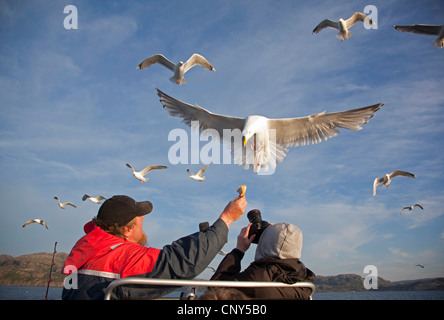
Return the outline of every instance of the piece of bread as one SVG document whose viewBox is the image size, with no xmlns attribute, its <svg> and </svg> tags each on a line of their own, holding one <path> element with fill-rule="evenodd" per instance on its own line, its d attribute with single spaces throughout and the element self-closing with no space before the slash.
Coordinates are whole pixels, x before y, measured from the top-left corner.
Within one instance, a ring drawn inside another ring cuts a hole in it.
<svg viewBox="0 0 444 320">
<path fill-rule="evenodd" d="M 238 192 L 240 197 L 242 197 L 246 194 L 245 193 L 247 187 L 246 185 L 242 185 L 237 189 L 237 193 Z"/>
</svg>

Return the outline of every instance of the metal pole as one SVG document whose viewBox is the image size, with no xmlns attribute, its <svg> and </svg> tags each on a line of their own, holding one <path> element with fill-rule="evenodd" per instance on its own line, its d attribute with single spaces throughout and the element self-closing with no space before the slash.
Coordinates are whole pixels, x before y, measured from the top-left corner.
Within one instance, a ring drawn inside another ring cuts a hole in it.
<svg viewBox="0 0 444 320">
<path fill-rule="evenodd" d="M 115 280 L 109 284 L 105 292 L 104 300 L 110 300 L 113 289 L 121 285 L 138 285 L 183 286 L 189 286 L 198 287 L 202 286 L 221 287 L 300 287 L 309 288 L 311 291 L 311 296 L 315 290 L 315 284 L 308 282 L 298 282 L 293 284 L 289 284 L 278 282 L 261 282 L 239 281 L 223 281 L 191 280 L 182 280 L 162 279 L 144 278 L 128 277 L 123 279 Z"/>
<path fill-rule="evenodd" d="M 51 280 L 52 269 L 53 269 L 55 253 L 57 252 L 56 250 L 57 242 L 55 242 L 53 255 L 52 260 L 52 261 L 49 274 L 48 283 L 45 296 L 45 300 L 49 300 L 47 298 L 50 284 Z"/>
</svg>

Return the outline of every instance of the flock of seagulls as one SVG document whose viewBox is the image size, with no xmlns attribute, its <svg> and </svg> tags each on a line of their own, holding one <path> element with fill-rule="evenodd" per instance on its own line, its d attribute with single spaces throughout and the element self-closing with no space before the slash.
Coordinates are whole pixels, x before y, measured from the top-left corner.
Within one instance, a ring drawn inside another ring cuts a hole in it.
<svg viewBox="0 0 444 320">
<path fill-rule="evenodd" d="M 345 20 L 341 18 L 337 21 L 334 21 L 330 19 L 326 19 L 321 22 L 316 26 L 312 32 L 312 34 L 317 34 L 321 31 L 327 28 L 337 29 L 340 32 L 335 36 L 342 41 L 347 40 L 353 33 L 348 29 L 358 22 L 368 23 L 369 26 L 373 25 L 373 21 L 368 16 L 363 13 L 359 12 L 355 12 L 349 19 Z M 406 32 L 425 35 L 438 36 L 431 44 L 439 48 L 444 48 L 444 25 L 435 25 L 417 24 L 415 25 L 407 25 L 403 26 L 393 25 L 394 29 L 400 32 Z"/>
<path fill-rule="evenodd" d="M 95 198 L 88 195 L 89 194 L 83 194 L 85 195 L 81 198 L 84 202 L 87 198 L 88 199 L 92 202 L 97 204 L 101 204 L 100 200 L 106 200 L 106 198 L 100 195 L 101 196 L 95 197 Z M 33 223 L 36 223 L 46 227 L 46 229 L 49 229 L 47 224 L 44 220 L 36 218 L 37 219 L 31 219 L 29 220 L 22 226 L 23 228 Z M 59 197 L 55 196 L 53 197 L 58 201 L 58 205 L 61 209 L 65 209 L 66 206 L 71 206 L 75 208 L 77 208 L 77 206 L 71 202 L 68 202 L 62 203 Z"/>
<path fill-rule="evenodd" d="M 164 169 L 168 168 L 167 166 L 155 165 L 150 165 L 146 167 L 140 171 L 136 171 L 131 164 L 128 163 L 125 165 L 133 170 L 133 176 L 137 179 L 143 183 L 144 183 L 150 179 L 144 176 L 149 172 L 156 169 Z M 209 164 L 203 168 L 199 170 L 196 174 L 191 173 L 189 169 L 186 171 L 190 174 L 190 178 L 194 180 L 200 181 L 204 181 L 206 177 L 202 176 L 202 175 L 206 169 L 211 165 Z M 93 197 L 88 194 L 84 194 L 82 198 L 82 202 L 88 200 L 96 204 L 101 204 L 102 200 L 106 200 L 107 198 L 101 195 Z M 54 199 L 58 201 L 58 205 L 61 209 L 65 209 L 66 206 L 71 206 L 77 209 L 77 206 L 71 202 L 66 202 L 62 203 L 59 197 L 55 196 L 54 195 Z M 45 221 L 41 219 L 29 219 L 23 226 L 23 228 L 27 226 L 32 223 L 37 223 L 42 225 L 49 229 Z"/>
<path fill-rule="evenodd" d="M 182 122 L 190 126 L 192 121 L 199 121 L 201 130 L 213 128 L 223 137 L 223 129 L 240 130 L 242 137 L 242 152 L 240 156 L 233 154 L 234 161 L 248 170 L 251 165 L 254 172 L 276 167 L 276 162 L 282 162 L 288 151 L 288 147 L 319 143 L 335 136 L 340 133 L 339 128 L 345 128 L 354 131 L 361 130 L 363 126 L 385 103 L 379 103 L 365 107 L 333 113 L 327 113 L 323 112 L 302 117 L 276 119 L 255 115 L 251 115 L 245 118 L 215 114 L 199 106 L 194 106 L 171 97 L 156 88 L 162 106 L 170 115 L 182 118 Z M 211 63 L 200 54 L 194 53 L 185 63 L 181 61 L 174 63 L 161 54 L 152 55 L 138 65 L 136 69 L 141 70 L 149 67 L 154 64 L 160 64 L 172 71 L 173 75 L 169 80 L 179 85 L 186 84 L 184 74 L 192 68 L 198 65 L 209 71 L 216 71 Z M 349 29 L 358 22 L 362 22 L 371 26 L 374 22 L 368 16 L 360 12 L 356 12 L 346 20 L 341 18 L 337 21 L 326 19 L 322 21 L 313 29 L 312 34 L 317 34 L 328 27 L 339 31 L 336 37 L 342 41 L 349 39 L 352 33 Z M 439 48 L 444 48 L 444 25 L 433 25 L 415 24 L 417 25 L 393 26 L 396 31 L 438 36 L 431 44 Z M 388 187 L 393 177 L 402 176 L 415 179 L 415 175 L 406 171 L 397 170 L 380 178 L 375 179 L 373 185 L 373 196 L 376 196 L 376 189 L 378 185 Z M 132 175 L 143 184 L 150 179 L 144 176 L 153 170 L 169 168 L 159 165 L 150 165 L 138 172 L 130 163 L 125 165 L 133 170 Z M 201 182 L 205 181 L 204 171 L 211 165 L 207 164 L 195 174 L 187 169 L 190 178 Z M 94 198 L 85 193 L 81 200 L 88 200 L 99 205 L 106 198 L 100 195 Z M 33 223 L 37 223 L 49 229 L 47 223 L 41 219 L 30 219 L 24 224 L 23 228 Z M 63 202 L 55 195 L 59 207 L 63 209 L 67 206 L 77 207 L 72 202 Z M 423 206 L 417 203 L 411 206 L 403 207 L 400 214 L 405 210 L 413 210 L 416 206 L 423 210 Z M 415 265 L 424 269 L 424 265 L 418 264 Z M 220 254 L 226 254 L 221 250 Z"/>
<path fill-rule="evenodd" d="M 391 183 L 392 178 L 400 176 L 402 176 L 410 178 L 415 178 L 415 174 L 406 171 L 400 170 L 395 170 L 395 171 L 380 178 L 375 178 L 373 185 L 373 196 L 376 196 L 376 189 L 378 185 L 388 187 Z M 422 209 L 424 209 L 422 205 L 421 205 L 417 203 L 411 206 L 407 206 L 403 207 L 400 213 L 401 215 L 403 211 L 407 209 L 411 211 L 412 210 L 416 207 L 418 207 Z"/>
<path fill-rule="evenodd" d="M 139 180 L 143 183 L 150 179 L 144 176 L 149 172 L 156 169 L 165 169 L 169 167 L 165 166 L 155 165 L 150 165 L 146 167 L 140 171 L 136 171 L 132 165 L 127 163 L 126 166 L 132 169 L 134 177 Z M 204 181 L 206 177 L 202 176 L 202 175 L 207 168 L 211 165 L 209 164 L 203 168 L 199 170 L 196 174 L 191 173 L 189 169 L 186 169 L 192 179 L 199 181 Z M 84 194 L 82 198 L 82 202 L 88 200 L 96 204 L 101 204 L 102 200 L 106 200 L 107 198 L 101 195 L 97 196 L 98 197 L 93 197 L 88 194 Z M 71 206 L 77 209 L 77 206 L 71 202 L 66 202 L 62 203 L 59 197 L 55 196 L 53 197 L 58 201 L 58 205 L 61 209 L 65 209 L 66 206 Z M 27 226 L 32 223 L 37 223 L 42 225 L 49 229 L 45 221 L 41 219 L 29 219 L 23 226 L 23 228 Z"/>
</svg>

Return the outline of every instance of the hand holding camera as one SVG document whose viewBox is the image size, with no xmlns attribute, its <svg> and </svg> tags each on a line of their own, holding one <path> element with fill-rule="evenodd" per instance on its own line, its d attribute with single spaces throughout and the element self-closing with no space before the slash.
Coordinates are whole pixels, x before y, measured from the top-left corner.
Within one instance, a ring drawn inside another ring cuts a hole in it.
<svg viewBox="0 0 444 320">
<path fill-rule="evenodd" d="M 260 210 L 256 209 L 255 209 L 248 211 L 247 217 L 251 224 L 248 236 L 249 239 L 252 235 L 256 235 L 255 236 L 252 242 L 256 244 L 257 244 L 260 238 L 260 237 L 266 228 L 270 225 L 267 221 L 263 221 L 262 219 Z"/>
<path fill-rule="evenodd" d="M 237 238 L 237 244 L 236 248 L 244 252 L 247 251 L 252 242 L 257 244 L 263 232 L 268 226 L 272 224 L 262 220 L 261 213 L 259 210 L 255 209 L 248 212 L 247 217 L 250 222 L 248 226 L 243 228 Z"/>
</svg>

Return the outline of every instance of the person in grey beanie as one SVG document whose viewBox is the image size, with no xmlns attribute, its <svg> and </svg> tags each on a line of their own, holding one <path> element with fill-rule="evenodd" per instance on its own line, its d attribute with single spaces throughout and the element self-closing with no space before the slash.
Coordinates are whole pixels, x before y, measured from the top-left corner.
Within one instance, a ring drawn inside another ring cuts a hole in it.
<svg viewBox="0 0 444 320">
<path fill-rule="evenodd" d="M 314 283 L 316 277 L 314 273 L 309 269 L 300 261 L 302 249 L 302 242 L 303 238 L 302 231 L 295 225 L 288 223 L 283 223 L 271 224 L 263 231 L 258 242 L 256 250 L 255 259 L 245 270 L 241 272 L 241 261 L 245 253 L 254 239 L 255 235 L 248 238 L 251 222 L 247 227 L 243 228 L 238 236 L 236 248 L 226 255 L 221 262 L 211 280 L 265 281 L 282 282 L 292 284 L 298 282 L 310 282 Z M 289 288 L 278 287 L 270 288 L 252 287 L 246 288 L 237 288 L 250 298 L 263 299 L 287 299 L 306 300 L 310 299 L 311 290 L 309 288 L 295 287 L 287 287 Z"/>
</svg>

